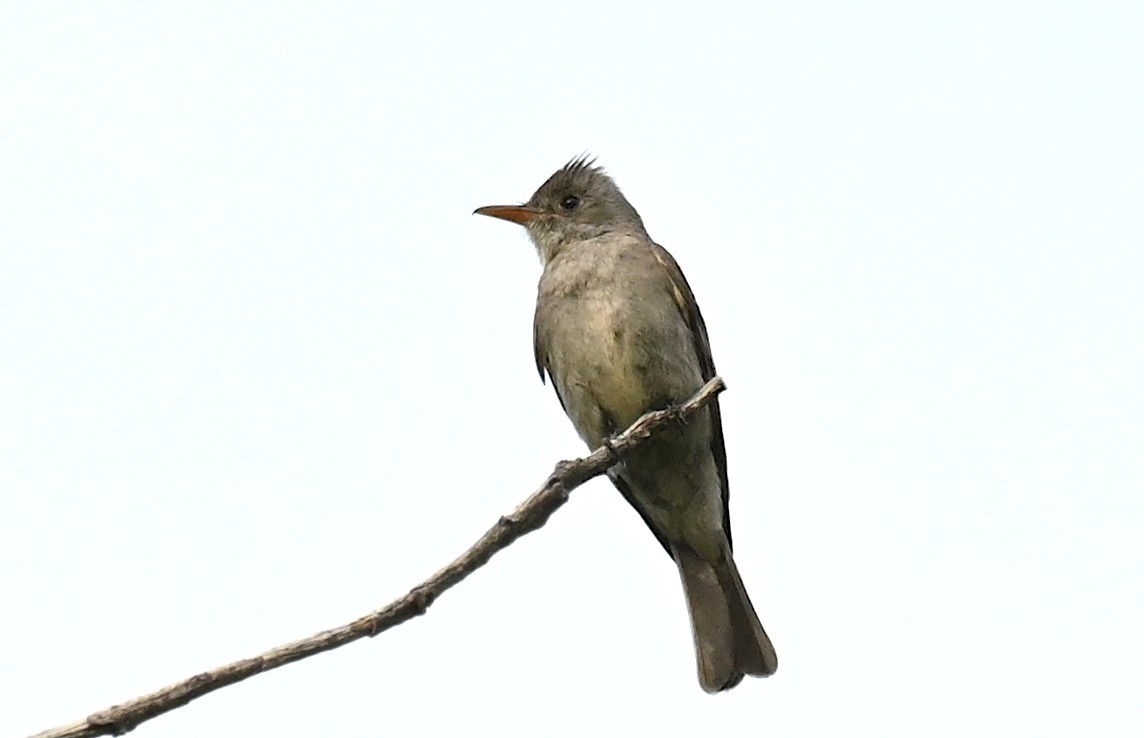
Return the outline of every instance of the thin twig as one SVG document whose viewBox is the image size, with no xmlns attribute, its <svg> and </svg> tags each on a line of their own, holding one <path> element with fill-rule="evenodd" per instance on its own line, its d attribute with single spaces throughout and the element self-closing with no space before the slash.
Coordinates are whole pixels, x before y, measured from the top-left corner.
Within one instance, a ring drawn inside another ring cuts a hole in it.
<svg viewBox="0 0 1144 738">
<path fill-rule="evenodd" d="M 524 535 L 542 527 L 553 513 L 567 501 L 570 492 L 587 481 L 606 472 L 623 455 L 669 423 L 682 421 L 714 399 L 725 387 L 721 378 L 715 377 L 682 406 L 646 413 L 626 430 L 586 457 L 560 462 L 542 486 L 510 514 L 503 517 L 461 556 L 394 602 L 352 622 L 270 650 L 258 656 L 237 661 L 186 679 L 154 692 L 90 715 L 84 720 L 39 733 L 31 738 L 84 738 L 103 735 L 122 735 L 148 720 L 182 706 L 199 697 L 250 677 L 366 637 L 371 637 L 425 612 L 441 594 L 488 562 L 492 556 Z"/>
</svg>

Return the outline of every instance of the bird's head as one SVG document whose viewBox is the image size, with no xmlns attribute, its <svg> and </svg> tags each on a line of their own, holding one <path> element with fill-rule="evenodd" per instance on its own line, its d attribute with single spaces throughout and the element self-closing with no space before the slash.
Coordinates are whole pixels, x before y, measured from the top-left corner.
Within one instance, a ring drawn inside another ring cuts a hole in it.
<svg viewBox="0 0 1144 738">
<path fill-rule="evenodd" d="M 646 232 L 637 211 L 631 206 L 610 176 L 586 157 L 578 157 L 557 171 L 523 205 L 489 206 L 478 208 L 475 213 L 515 222 L 526 228 L 544 263 L 548 262 L 569 244 L 593 238 L 611 232 L 628 232 L 646 237 Z"/>
</svg>

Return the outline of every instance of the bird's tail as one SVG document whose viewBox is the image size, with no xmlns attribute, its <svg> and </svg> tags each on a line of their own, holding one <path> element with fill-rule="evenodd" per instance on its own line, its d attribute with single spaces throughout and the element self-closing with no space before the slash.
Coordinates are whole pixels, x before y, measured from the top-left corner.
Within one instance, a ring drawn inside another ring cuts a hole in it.
<svg viewBox="0 0 1144 738">
<path fill-rule="evenodd" d="M 771 642 L 754 610 L 730 552 L 727 548 L 718 562 L 707 561 L 685 545 L 672 545 L 672 554 L 678 566 L 690 615 L 696 653 L 699 682 L 705 691 L 712 693 L 732 688 L 746 675 L 766 677 L 777 670 L 777 657 Z"/>
</svg>

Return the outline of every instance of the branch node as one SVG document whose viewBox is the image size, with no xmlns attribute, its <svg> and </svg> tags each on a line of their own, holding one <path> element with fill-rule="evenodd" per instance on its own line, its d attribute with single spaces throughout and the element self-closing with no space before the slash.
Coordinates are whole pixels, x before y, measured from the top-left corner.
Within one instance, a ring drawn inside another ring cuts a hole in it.
<svg viewBox="0 0 1144 738">
<path fill-rule="evenodd" d="M 607 461 L 609 468 L 618 463 L 621 459 L 619 450 L 615 444 L 613 435 L 603 438 L 602 447 L 607 451 Z"/>
<path fill-rule="evenodd" d="M 575 467 L 575 462 L 571 460 L 561 460 L 556 463 L 550 478 L 562 478 L 567 475 L 569 471 Z"/>
<path fill-rule="evenodd" d="M 436 599 L 436 594 L 431 591 L 423 585 L 419 585 L 410 591 L 409 596 L 409 604 L 414 616 L 420 616 L 425 614 Z"/>
</svg>

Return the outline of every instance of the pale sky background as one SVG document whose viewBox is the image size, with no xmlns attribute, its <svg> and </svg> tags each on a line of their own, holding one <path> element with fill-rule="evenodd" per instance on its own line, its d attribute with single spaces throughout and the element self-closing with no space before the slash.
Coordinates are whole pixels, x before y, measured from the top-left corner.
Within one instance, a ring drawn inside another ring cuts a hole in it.
<svg viewBox="0 0 1144 738">
<path fill-rule="evenodd" d="M 0 736 L 29 734 L 370 612 L 431 574 L 531 492 L 559 460 L 586 452 L 532 364 L 531 325 L 538 260 L 520 228 L 469 214 L 478 205 L 521 201 L 571 156 L 594 152 L 689 276 L 705 315 L 721 375 L 737 560 L 781 659 L 778 674 L 712 698 L 699 690 L 677 572 L 639 519 L 604 480 L 583 487 L 553 520 L 401 628 L 226 689 L 140 727 L 134 736 L 488 735 L 877 736 L 1141 735 L 1144 485 L 1144 7 L 1138 2 L 629 3 L 232 3 L 3 2 L 0 17 Z"/>
</svg>

